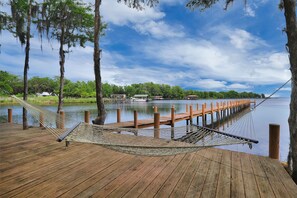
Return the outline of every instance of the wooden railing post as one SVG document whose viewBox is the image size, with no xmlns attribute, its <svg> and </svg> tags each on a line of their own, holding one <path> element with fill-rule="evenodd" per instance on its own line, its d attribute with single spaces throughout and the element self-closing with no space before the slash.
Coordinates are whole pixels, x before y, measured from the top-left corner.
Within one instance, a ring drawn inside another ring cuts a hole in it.
<svg viewBox="0 0 297 198">
<path fill-rule="evenodd" d="M 154 113 L 157 113 L 158 111 L 158 107 L 156 106 L 152 107 L 154 108 Z"/>
<path fill-rule="evenodd" d="M 193 123 L 193 119 L 192 121 L 193 117 L 193 108 L 191 104 L 190 107 L 190 123 L 192 126 Z"/>
<path fill-rule="evenodd" d="M 12 110 L 10 107 L 8 110 L 8 123 L 12 123 Z"/>
<path fill-rule="evenodd" d="M 136 110 L 134 110 L 134 128 L 138 128 L 138 115 Z"/>
<path fill-rule="evenodd" d="M 39 118 L 39 127 L 42 128 L 44 127 L 44 114 L 41 112 L 40 111 Z"/>
<path fill-rule="evenodd" d="M 279 151 L 280 133 L 280 125 L 274 124 L 269 124 L 269 157 L 275 159 L 279 159 Z"/>
<path fill-rule="evenodd" d="M 65 128 L 64 124 L 65 126 L 65 115 L 64 111 L 60 111 L 60 122 L 59 127 L 60 129 L 64 129 Z"/>
<path fill-rule="evenodd" d="M 216 104 L 217 108 L 217 112 L 216 117 L 218 125 L 218 128 L 220 128 L 220 119 L 221 121 L 220 114 L 220 106 L 218 101 Z"/>
<path fill-rule="evenodd" d="M 120 123 L 121 121 L 121 109 L 119 107 L 117 110 L 117 123 Z"/>
<path fill-rule="evenodd" d="M 154 138 L 160 138 L 160 113 L 154 113 Z"/>
<path fill-rule="evenodd" d="M 90 123 L 90 111 L 85 111 L 84 114 L 84 122 L 86 123 Z"/>
<path fill-rule="evenodd" d="M 175 112 L 175 108 L 172 104 L 171 111 L 171 127 L 174 127 L 175 121 L 175 114 L 174 110 Z"/>
<path fill-rule="evenodd" d="M 199 116 L 196 117 L 197 121 L 196 120 L 197 124 L 198 126 L 199 124 Z M 199 110 L 199 104 L 196 105 L 197 113 Z"/>
<path fill-rule="evenodd" d="M 213 104 L 211 101 L 211 123 L 213 129 L 214 127 L 214 123 L 213 110 Z"/>
<path fill-rule="evenodd" d="M 205 106 L 203 103 L 202 108 L 202 126 L 205 126 Z"/>
</svg>

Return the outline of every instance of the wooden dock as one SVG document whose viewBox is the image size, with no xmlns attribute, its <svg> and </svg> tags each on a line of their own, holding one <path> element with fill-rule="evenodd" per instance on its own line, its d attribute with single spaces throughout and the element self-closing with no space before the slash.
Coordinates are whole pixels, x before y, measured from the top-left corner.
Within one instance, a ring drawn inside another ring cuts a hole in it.
<svg viewBox="0 0 297 198">
<path fill-rule="evenodd" d="M 255 101 L 245 100 L 238 100 L 219 103 L 218 101 L 215 106 L 212 102 L 208 108 L 206 104 L 202 104 L 200 110 L 198 104 L 197 104 L 195 109 L 191 104 L 190 106 L 186 105 L 186 113 L 175 113 L 174 107 L 171 108 L 171 115 L 164 116 L 160 116 L 158 119 L 159 125 L 171 125 L 173 128 L 175 123 L 185 120 L 189 123 L 192 123 L 194 118 L 197 118 L 197 125 L 199 121 L 199 117 L 201 117 L 202 126 L 207 126 L 207 116 L 210 115 L 211 117 L 211 124 L 217 121 L 226 119 L 231 116 L 247 108 L 249 108 L 251 103 L 255 103 Z M 155 122 L 155 118 L 140 120 L 138 120 L 137 112 L 134 110 L 134 121 L 129 121 L 121 122 L 120 113 L 118 108 L 117 119 L 117 123 L 108 123 L 104 125 L 109 126 L 123 128 L 142 128 L 153 127 Z M 155 108 L 155 114 L 157 111 Z"/>
<path fill-rule="evenodd" d="M 72 143 L 69 148 L 65 148 L 63 143 L 56 142 L 54 138 L 44 130 L 33 128 L 23 131 L 21 125 L 9 124 L 0 124 L 0 197 L 120 197 L 223 197 L 289 197 L 293 198 L 297 197 L 297 187 L 280 163 L 276 160 L 265 157 L 218 149 L 206 149 L 193 153 L 164 157 L 148 157 L 128 155 L 113 151 L 91 144 Z"/>
</svg>

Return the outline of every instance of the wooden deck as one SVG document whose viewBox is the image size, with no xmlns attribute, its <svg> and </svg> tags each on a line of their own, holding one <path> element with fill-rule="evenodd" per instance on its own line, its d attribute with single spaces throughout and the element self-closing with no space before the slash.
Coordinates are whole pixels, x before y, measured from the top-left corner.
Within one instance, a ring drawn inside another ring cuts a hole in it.
<svg viewBox="0 0 297 198">
<path fill-rule="evenodd" d="M 278 161 L 258 156 L 218 149 L 205 149 L 198 152 L 180 155 L 164 157 L 147 157 L 124 154 L 108 150 L 96 145 L 75 143 L 66 148 L 63 143 L 57 143 L 54 138 L 44 130 L 33 128 L 25 131 L 21 130 L 21 126 L 12 124 L 0 124 L 0 144 L 1 148 L 0 161 L 0 197 L 92 197 L 225 197 L 297 197 L 297 187 Z"/>
</svg>

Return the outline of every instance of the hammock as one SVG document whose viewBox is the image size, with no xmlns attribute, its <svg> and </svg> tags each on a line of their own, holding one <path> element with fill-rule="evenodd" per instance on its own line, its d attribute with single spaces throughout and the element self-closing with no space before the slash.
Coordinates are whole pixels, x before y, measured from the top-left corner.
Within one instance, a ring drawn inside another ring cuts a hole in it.
<svg viewBox="0 0 297 198">
<path fill-rule="evenodd" d="M 250 144 L 259 142 L 251 138 L 243 137 L 240 135 L 241 127 L 235 122 L 225 132 L 195 125 L 179 127 L 155 129 L 118 128 L 101 125 L 94 125 L 83 123 L 79 123 L 67 130 L 56 129 L 53 123 L 58 125 L 62 122 L 60 116 L 54 112 L 48 111 L 34 105 L 28 103 L 14 96 L 11 96 L 16 100 L 38 121 L 52 134 L 56 137 L 59 142 L 65 140 L 67 145 L 70 142 L 75 142 L 90 143 L 102 146 L 114 150 L 126 153 L 137 155 L 159 156 L 170 155 L 192 152 L 209 147 L 234 144 Z M 240 120 L 248 120 L 249 123 L 251 115 L 248 110 L 240 114 Z M 160 138 L 154 138 L 153 134 L 158 133 L 160 134 Z M 43 122 L 40 118 L 40 115 L 44 115 Z"/>
</svg>

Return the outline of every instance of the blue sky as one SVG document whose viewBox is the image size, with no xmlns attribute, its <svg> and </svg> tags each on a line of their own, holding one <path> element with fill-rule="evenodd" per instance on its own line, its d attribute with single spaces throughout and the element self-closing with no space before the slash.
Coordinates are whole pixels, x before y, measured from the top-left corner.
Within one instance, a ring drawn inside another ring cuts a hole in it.
<svg viewBox="0 0 297 198">
<path fill-rule="evenodd" d="M 101 46 L 103 50 L 102 59 L 102 78 L 104 82 L 120 85 L 126 85 L 134 83 L 152 82 L 161 84 L 178 85 L 187 89 L 214 91 L 222 91 L 235 90 L 240 92 L 245 91 L 251 91 L 259 93 L 269 94 L 290 78 L 288 55 L 285 49 L 286 34 L 281 31 L 285 26 L 284 14 L 278 8 L 279 0 L 248 0 L 246 6 L 242 0 L 235 1 L 226 12 L 223 8 L 225 1 L 221 1 L 211 9 L 201 12 L 199 10 L 191 11 L 185 7 L 186 0 L 160 0 L 160 4 L 154 8 L 146 8 L 142 11 L 134 10 L 115 0 L 103 0 L 101 8 L 103 19 L 109 25 L 105 35 L 101 40 Z M 32 39 L 29 76 L 51 77 L 59 75 L 58 43 L 43 41 L 43 51 L 40 50 L 40 42 L 37 36 Z M 92 52 L 92 45 L 90 44 L 83 48 L 78 47 L 72 49 L 72 53 L 66 56 L 65 73 L 66 78 L 73 80 L 94 80 Z M 20 43 L 7 32 L 2 32 L 0 39 L 1 46 L 0 63 L 0 69 L 18 75 L 23 75 L 24 48 L 20 48 Z M 277 96 L 290 96 L 290 84 L 281 91 Z"/>
</svg>

